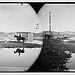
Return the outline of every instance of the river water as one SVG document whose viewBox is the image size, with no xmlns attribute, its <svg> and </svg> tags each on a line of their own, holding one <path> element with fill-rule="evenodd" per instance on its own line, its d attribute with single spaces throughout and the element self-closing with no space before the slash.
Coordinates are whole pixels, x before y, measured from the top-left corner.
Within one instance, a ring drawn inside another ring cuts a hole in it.
<svg viewBox="0 0 75 75">
<path fill-rule="evenodd" d="M 75 37 L 74 37 L 70 38 L 70 39 L 75 41 Z"/>
<path fill-rule="evenodd" d="M 69 59 L 71 60 L 67 61 L 70 63 L 66 63 L 66 67 L 69 68 L 69 71 L 75 71 L 75 53 L 71 53 L 73 54 L 71 56 L 73 57 Z"/>
<path fill-rule="evenodd" d="M 29 69 L 30 67 L 35 61 L 39 55 L 41 51 L 41 48 L 24 48 L 24 52 L 22 53 L 20 53 L 20 56 L 18 52 L 16 52 L 17 48 L 0 48 L 0 71 L 25 71 Z M 20 48 L 21 50 L 23 49 L 21 48 Z M 15 50 L 16 53 L 14 53 Z"/>
<path fill-rule="evenodd" d="M 68 63 L 66 63 L 66 67 L 69 68 L 69 71 L 75 71 L 75 53 L 72 53 L 71 57 L 68 61 Z M 70 40 L 74 40 L 75 42 L 75 37 L 71 37 L 73 38 L 70 38 Z"/>
</svg>

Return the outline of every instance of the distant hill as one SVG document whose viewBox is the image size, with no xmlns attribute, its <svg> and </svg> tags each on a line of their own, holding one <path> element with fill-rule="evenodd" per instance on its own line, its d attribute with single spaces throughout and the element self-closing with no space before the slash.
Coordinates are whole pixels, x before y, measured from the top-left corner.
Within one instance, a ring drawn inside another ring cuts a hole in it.
<svg viewBox="0 0 75 75">
<path fill-rule="evenodd" d="M 0 41 L 3 40 L 16 40 L 14 37 L 14 35 L 22 34 L 23 37 L 27 37 L 25 38 L 28 39 L 28 33 L 31 33 L 29 32 L 12 32 L 8 33 L 0 32 Z M 33 33 L 33 37 L 38 39 L 42 37 L 42 33 Z"/>
<path fill-rule="evenodd" d="M 15 33 L 17 35 L 18 34 L 22 34 L 22 36 L 28 38 L 28 33 L 31 33 L 29 32 L 12 32 L 8 33 L 0 32 L 0 40 L 10 39 L 11 40 L 15 40 L 14 37 Z M 75 32 L 68 31 L 62 32 L 58 32 L 52 31 L 53 35 L 56 36 L 62 37 L 63 35 L 69 38 L 74 37 L 75 37 Z M 38 39 L 39 38 L 43 37 L 43 33 L 33 33 L 33 37 Z M 46 33 L 48 33 L 48 31 L 43 31 Z"/>
<path fill-rule="evenodd" d="M 53 35 L 58 36 L 63 36 L 63 35 L 70 38 L 73 37 L 75 37 L 75 32 L 70 31 L 58 32 L 52 31 L 53 33 Z"/>
<path fill-rule="evenodd" d="M 6 34 L 4 32 L 0 32 L 0 35 Z"/>
<path fill-rule="evenodd" d="M 33 33 L 33 36 L 36 37 L 42 37 L 43 33 Z M 22 35 L 28 36 L 28 33 L 31 33 L 29 32 L 16 32 L 18 34 L 19 33 L 20 34 L 24 34 Z"/>
<path fill-rule="evenodd" d="M 67 31 L 63 32 L 59 32 L 62 34 L 74 35 L 75 35 L 75 32 Z"/>
</svg>

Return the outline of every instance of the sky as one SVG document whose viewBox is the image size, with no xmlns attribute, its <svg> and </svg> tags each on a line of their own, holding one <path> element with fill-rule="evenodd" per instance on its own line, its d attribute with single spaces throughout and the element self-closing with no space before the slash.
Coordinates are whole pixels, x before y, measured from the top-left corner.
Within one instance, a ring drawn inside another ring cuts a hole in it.
<svg viewBox="0 0 75 75">
<path fill-rule="evenodd" d="M 0 4 L 0 32 L 7 32 L 5 33 L 14 32 L 27 32 L 25 31 L 32 32 L 41 32 L 42 31 L 41 27 L 41 23 L 39 18 L 37 14 L 36 14 L 34 10 L 30 5 L 26 3 L 27 4 L 23 4 L 23 6 L 20 4 Z M 39 24 L 39 29 L 36 29 L 36 25 Z"/>
<path fill-rule="evenodd" d="M 49 28 L 49 12 L 51 12 L 51 30 L 54 31 L 60 32 L 67 31 L 75 31 L 75 4 L 52 4 L 54 5 L 50 4 L 45 4 L 40 10 L 38 14 L 40 18 L 43 30 L 45 31 L 46 29 L 48 32 Z"/>
</svg>

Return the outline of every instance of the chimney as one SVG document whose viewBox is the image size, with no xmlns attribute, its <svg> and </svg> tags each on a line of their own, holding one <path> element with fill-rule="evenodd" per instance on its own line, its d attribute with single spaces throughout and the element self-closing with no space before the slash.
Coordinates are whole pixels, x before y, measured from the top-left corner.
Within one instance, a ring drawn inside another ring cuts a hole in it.
<svg viewBox="0 0 75 75">
<path fill-rule="evenodd" d="M 51 12 L 49 12 L 49 33 L 51 33 Z"/>
</svg>

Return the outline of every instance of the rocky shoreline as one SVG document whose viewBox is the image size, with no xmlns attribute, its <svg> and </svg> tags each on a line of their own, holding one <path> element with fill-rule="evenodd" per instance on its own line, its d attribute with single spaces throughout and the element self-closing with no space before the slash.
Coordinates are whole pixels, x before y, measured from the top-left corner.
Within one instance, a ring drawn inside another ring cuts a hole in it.
<svg viewBox="0 0 75 75">
<path fill-rule="evenodd" d="M 26 72 L 61 72 L 70 71 L 67 69 L 70 69 L 66 67 L 67 60 L 68 61 L 71 57 L 71 53 L 74 53 L 75 51 L 75 46 L 67 44 L 63 44 L 61 40 L 51 38 L 49 39 L 45 39 L 43 40 L 43 44 L 41 52 L 38 58 L 31 68 Z"/>
</svg>

